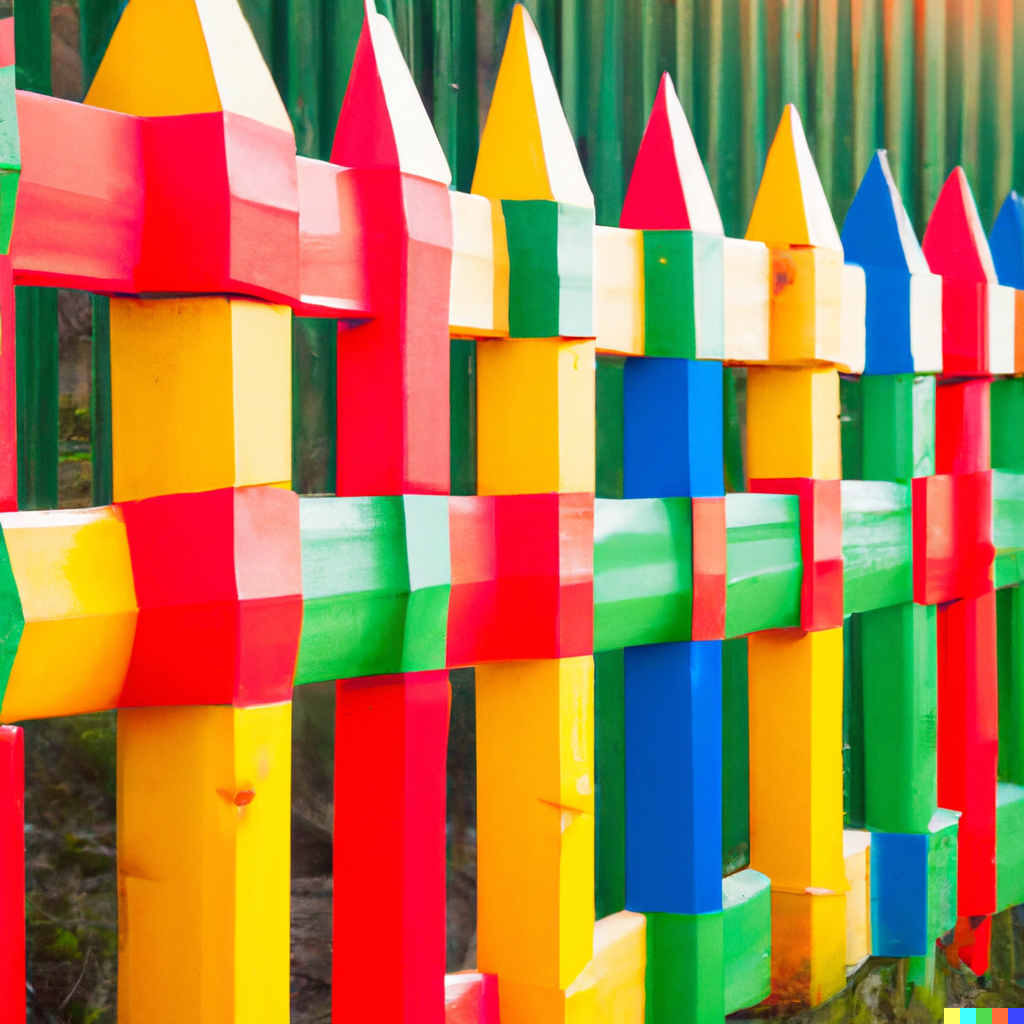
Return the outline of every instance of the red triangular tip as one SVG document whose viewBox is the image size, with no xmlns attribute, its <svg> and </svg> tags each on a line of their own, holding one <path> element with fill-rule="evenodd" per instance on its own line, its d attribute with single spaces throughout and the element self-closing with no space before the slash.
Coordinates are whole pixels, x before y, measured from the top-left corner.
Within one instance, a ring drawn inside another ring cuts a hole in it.
<svg viewBox="0 0 1024 1024">
<path fill-rule="evenodd" d="M 330 162 L 347 167 L 399 168 L 397 145 L 378 68 L 368 15 L 364 20 L 340 114 L 332 149 Z"/>
<path fill-rule="evenodd" d="M 716 203 L 690 129 L 670 77 L 666 71 L 662 77 L 650 117 L 635 162 L 620 221 L 621 227 L 657 230 L 686 229 L 721 234 L 723 229 Z"/>
<path fill-rule="evenodd" d="M 922 247 L 932 272 L 946 277 L 983 283 L 997 281 L 989 246 L 983 230 L 975 201 L 963 168 L 958 165 L 950 174 L 940 192 L 925 232 Z"/>
<path fill-rule="evenodd" d="M 367 0 L 366 14 L 340 116 L 331 157 L 332 162 L 355 168 L 394 169 L 448 185 L 452 179 L 448 164 L 388 20 L 373 9 L 373 3 Z"/>
</svg>

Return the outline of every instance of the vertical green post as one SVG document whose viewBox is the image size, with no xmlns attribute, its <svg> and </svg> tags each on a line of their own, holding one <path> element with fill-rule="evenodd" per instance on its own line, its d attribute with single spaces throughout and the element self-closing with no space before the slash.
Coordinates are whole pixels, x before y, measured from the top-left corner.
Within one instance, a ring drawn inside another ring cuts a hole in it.
<svg viewBox="0 0 1024 1024">
<path fill-rule="evenodd" d="M 451 339 L 450 358 L 450 491 L 455 495 L 475 495 L 477 486 L 477 416 L 476 343 L 473 339 Z"/>
<path fill-rule="evenodd" d="M 295 317 L 293 321 L 292 348 L 292 488 L 300 494 L 333 494 L 336 490 L 336 422 L 337 322 L 333 320 Z"/>
<path fill-rule="evenodd" d="M 598 920 L 625 908 L 625 735 L 624 652 L 620 649 L 595 653 L 595 850 L 595 911 Z"/>
<path fill-rule="evenodd" d="M 15 24 L 16 71 L 16 88 L 23 90 L 46 94 L 52 93 L 51 57 L 50 0 L 18 0 Z"/>
<path fill-rule="evenodd" d="M 623 63 L 625 58 L 625 46 L 623 26 L 623 0 L 603 0 L 602 21 L 594 25 L 593 45 L 600 47 L 597 68 L 594 143 L 589 168 L 595 193 L 597 223 L 611 226 L 618 225 L 625 194 L 626 174 L 623 117 L 627 97 L 624 91 Z"/>
<path fill-rule="evenodd" d="M 840 16 L 848 10 L 847 5 L 830 0 L 818 0 L 815 6 L 817 18 L 813 133 L 816 165 L 826 196 L 834 204 L 836 177 L 836 140 L 838 115 L 837 104 L 840 94 Z"/>
<path fill-rule="evenodd" d="M 478 130 L 478 112 L 477 108 L 475 11 L 470 0 L 434 0 L 433 123 L 452 172 L 453 186 L 461 191 L 469 191 L 475 162 Z"/>
<path fill-rule="evenodd" d="M 885 141 L 891 170 L 908 206 L 912 206 L 914 175 L 914 94 L 915 68 L 914 17 L 913 0 L 890 0 L 884 7 L 884 49 L 885 59 L 882 64 L 884 77 Z"/>
<path fill-rule="evenodd" d="M 458 120 L 460 101 L 460 85 L 457 60 L 461 41 L 461 6 L 459 0 L 434 0 L 433 7 L 434 24 L 433 29 L 433 126 L 452 172 L 453 183 L 457 181 L 457 154 Z"/>
<path fill-rule="evenodd" d="M 947 15 L 951 10 L 960 14 L 947 22 L 947 106 L 946 171 L 958 163 L 962 164 L 973 188 L 977 189 L 979 144 L 978 131 L 981 67 L 981 0 L 959 0 L 947 6 Z M 995 144 L 995 140 L 986 140 L 986 146 Z"/>
<path fill-rule="evenodd" d="M 675 72 L 678 76 L 677 86 L 688 117 L 693 120 L 692 97 L 687 96 L 692 57 L 687 61 L 684 52 L 678 46 L 681 19 L 685 20 L 690 14 L 692 0 L 679 0 L 674 4 L 668 0 L 641 0 L 641 61 L 643 81 L 643 108 L 648 114 L 652 107 L 663 71 Z"/>
<path fill-rule="evenodd" d="M 767 51 L 773 58 L 766 62 L 769 70 L 767 94 L 769 130 L 773 135 L 785 104 L 792 103 L 796 105 L 805 124 L 813 128 L 808 116 L 804 43 L 806 19 L 803 0 L 773 0 L 768 5 L 767 32 Z"/>
<path fill-rule="evenodd" d="M 855 51 L 857 56 L 854 84 L 853 108 L 855 118 L 850 189 L 833 207 L 833 214 L 839 224 L 843 221 L 856 189 L 867 170 L 876 148 L 883 141 L 881 127 L 884 117 L 881 110 L 884 94 L 881 79 L 881 36 L 880 25 L 881 15 L 878 9 L 878 0 L 863 0 L 860 6 L 860 21 L 852 26 L 857 43 Z M 839 96 L 839 103 L 845 99 Z"/>
<path fill-rule="evenodd" d="M 1012 186 L 1019 192 L 1024 193 L 1024 75 L 1018 69 L 1024 69 L 1024 0 L 1013 0 L 1012 65 L 1015 71 L 1012 77 L 1012 99 L 1013 153 Z"/>
<path fill-rule="evenodd" d="M 854 98 L 856 93 L 855 47 L 858 41 L 852 15 L 852 0 L 838 0 L 838 20 L 837 31 L 833 131 L 833 180 L 829 197 L 837 224 L 842 226 L 842 218 L 837 207 L 842 207 L 844 215 L 855 191 L 855 146 L 857 122 Z"/>
<path fill-rule="evenodd" d="M 986 6 L 981 28 L 980 93 L 976 134 L 979 141 L 977 156 L 978 171 L 976 197 L 982 221 L 986 228 L 992 224 L 999 207 L 1012 183 L 1014 143 L 1013 108 L 1013 89 L 1014 67 L 1012 11 L 1000 4 Z"/>
<path fill-rule="evenodd" d="M 946 103 L 946 13 L 945 0 L 922 0 L 919 10 L 920 22 L 916 32 L 917 50 L 915 55 L 917 110 L 916 126 L 917 174 L 911 211 L 918 235 L 922 235 L 946 173 L 945 113 Z"/>
<path fill-rule="evenodd" d="M 680 100 L 689 119 L 693 123 L 695 113 L 694 76 L 696 36 L 696 16 L 697 0 L 677 0 L 674 29 L 675 45 L 675 75 L 677 88 Z M 649 71 L 645 60 L 644 69 L 645 113 L 649 114 L 653 101 L 653 92 L 650 102 L 646 102 L 647 96 Z M 650 50 L 654 47 L 647 43 L 644 50 Z"/>
<path fill-rule="evenodd" d="M 767 20 L 765 10 L 766 0 L 745 0 L 741 9 L 741 29 L 743 61 L 742 85 L 743 91 L 741 192 L 742 196 L 742 208 L 739 212 L 739 228 L 735 233 L 742 237 L 752 209 L 767 153 Z"/>
<path fill-rule="evenodd" d="M 744 139 L 744 83 L 749 55 L 745 52 L 743 26 L 745 5 L 717 0 L 706 0 L 708 44 L 705 48 L 708 67 L 702 74 L 707 84 L 707 99 L 699 105 L 702 115 L 697 124 L 698 141 L 718 203 L 727 236 L 742 237 L 746 225 L 743 164 Z"/>
<path fill-rule="evenodd" d="M 696 142 L 710 182 L 717 198 L 717 183 L 721 176 L 721 141 L 723 36 L 725 12 L 722 0 L 697 0 L 694 6 L 693 32 L 694 42 L 691 67 L 692 89 L 693 98 L 690 119 Z"/>
<path fill-rule="evenodd" d="M 91 355 L 92 361 L 92 387 L 90 396 L 92 461 L 92 501 L 95 506 L 107 505 L 113 502 L 110 340 L 110 299 L 103 296 L 94 296 L 92 300 L 93 322 Z"/>
<path fill-rule="evenodd" d="M 628 182 L 646 123 L 651 112 L 650 108 L 644 106 L 644 91 L 640 0 L 619 0 L 622 6 L 621 21 L 622 30 L 621 59 L 621 70 L 615 84 L 621 90 L 615 101 L 621 104 L 621 117 L 624 181 Z M 680 97 L 684 97 L 685 90 L 679 81 L 679 66 L 677 62 L 676 86 Z M 677 33 L 682 24 L 677 15 Z M 602 74 L 611 74 L 611 69 L 603 70 Z"/>
<path fill-rule="evenodd" d="M 58 396 L 58 322 L 56 289 L 17 286 L 16 293 L 18 472 L 19 507 L 26 509 L 56 509 L 58 502 L 58 447 L 59 425 Z"/>
<path fill-rule="evenodd" d="M 294 128 L 298 154 L 315 158 L 322 152 L 320 102 L 322 92 L 321 31 L 323 19 L 321 0 L 287 0 L 287 73 L 281 90 Z"/>
</svg>

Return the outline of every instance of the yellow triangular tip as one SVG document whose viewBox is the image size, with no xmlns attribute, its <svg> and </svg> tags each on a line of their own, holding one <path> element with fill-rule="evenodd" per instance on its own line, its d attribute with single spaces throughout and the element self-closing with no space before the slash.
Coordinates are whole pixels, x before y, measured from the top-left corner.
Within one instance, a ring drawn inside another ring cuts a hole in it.
<svg viewBox="0 0 1024 1024">
<path fill-rule="evenodd" d="M 594 207 L 593 195 L 586 180 L 570 130 L 565 118 L 539 35 L 525 7 L 518 3 L 513 11 L 509 33 L 498 74 L 491 105 L 482 135 L 472 188 L 473 193 L 497 199 L 524 200 L 547 199 L 585 207 Z"/>
<path fill-rule="evenodd" d="M 765 242 L 770 245 L 810 245 L 842 252 L 842 244 L 819 177 L 807 143 L 799 113 L 794 105 L 787 104 L 769 152 L 746 235 L 747 239 Z"/>
<path fill-rule="evenodd" d="M 250 28 L 236 0 L 128 0 L 85 101 L 89 104 L 139 116 L 162 116 L 225 111 L 237 114 L 293 134 L 290 119 Z"/>
</svg>

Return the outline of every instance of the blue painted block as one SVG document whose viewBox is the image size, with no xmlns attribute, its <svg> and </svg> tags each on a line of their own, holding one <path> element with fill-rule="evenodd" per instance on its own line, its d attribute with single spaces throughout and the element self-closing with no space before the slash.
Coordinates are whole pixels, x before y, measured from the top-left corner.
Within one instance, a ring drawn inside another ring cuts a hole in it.
<svg viewBox="0 0 1024 1024">
<path fill-rule="evenodd" d="M 925 835 L 888 833 L 873 833 L 871 845 L 871 885 L 872 951 L 874 955 L 900 957 L 923 955 L 927 952 L 928 839 Z"/>
<path fill-rule="evenodd" d="M 895 268 L 864 265 L 866 284 L 865 335 L 865 375 L 890 375 L 914 372 L 914 362 L 911 350 L 910 328 L 911 322 L 911 273 Z"/>
<path fill-rule="evenodd" d="M 686 496 L 709 497 L 724 495 L 723 446 L 723 400 L 722 363 L 715 361 L 647 357 L 627 359 L 624 370 L 624 498 L 643 498 Z"/>
<path fill-rule="evenodd" d="M 896 374 L 936 368 L 930 366 L 916 367 L 914 354 L 941 344 L 939 336 L 931 337 L 942 322 L 935 317 L 927 317 L 928 307 L 941 300 L 941 286 L 931 273 L 893 179 L 884 151 L 878 150 L 858 189 L 843 226 L 842 239 L 845 261 L 863 266 L 866 279 L 866 374 Z"/>
<path fill-rule="evenodd" d="M 997 216 L 989 238 L 990 247 L 999 283 L 1017 289 L 1024 290 L 1024 200 L 1012 189 L 1004 201 Z"/>
<path fill-rule="evenodd" d="M 926 834 L 872 833 L 871 854 L 871 883 L 872 953 L 877 956 L 911 957 L 933 954 L 935 940 L 954 927 L 956 921 L 958 813 L 939 808 L 933 813 Z"/>
<path fill-rule="evenodd" d="M 626 815 L 626 908 L 647 913 L 700 914 L 722 910 L 721 854 L 722 808 L 722 693 L 720 640 L 649 645 L 625 649 Z"/>
</svg>

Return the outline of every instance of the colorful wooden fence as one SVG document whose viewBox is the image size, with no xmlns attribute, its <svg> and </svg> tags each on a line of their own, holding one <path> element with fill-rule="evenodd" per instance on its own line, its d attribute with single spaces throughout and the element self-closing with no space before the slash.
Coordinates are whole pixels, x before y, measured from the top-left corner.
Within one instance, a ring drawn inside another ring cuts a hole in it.
<svg viewBox="0 0 1024 1024">
<path fill-rule="evenodd" d="M 524 7 L 515 8 L 469 194 L 449 190 L 450 170 L 388 21 L 368 7 L 329 162 L 296 156 L 291 122 L 236 0 L 129 0 L 83 105 L 16 90 L 10 58 L 0 72 L 4 114 L 0 217 L 10 254 L 0 261 L 1 721 L 118 710 L 119 1017 L 128 1024 L 286 1021 L 289 1010 L 290 699 L 293 685 L 337 679 L 333 979 L 334 1020 L 427 1023 L 453 1019 L 510 1024 L 712 1021 L 768 998 L 792 1008 L 819 1004 L 845 987 L 845 967 L 870 954 L 911 958 L 914 978 L 928 986 L 939 940 L 951 961 L 986 970 L 991 915 L 1024 900 L 1024 485 L 1024 202 L 1009 194 L 988 244 L 963 170 L 946 179 L 920 247 L 883 151 L 874 155 L 839 235 L 795 107 L 783 110 L 744 240 L 728 237 L 671 78 L 661 79 L 617 228 L 595 226 L 595 205 L 536 30 Z M 18 511 L 14 283 L 108 294 L 113 505 L 77 511 Z M 450 667 L 477 666 L 478 975 L 445 977 L 444 794 Z M 338 320 L 335 496 L 300 497 L 291 491 L 291 326 L 295 315 Z M 0 1021 L 24 1018 L 20 732 L 0 727 Z M 11 22 L 0 24 L 0 52 L 11 58 Z"/>
</svg>

